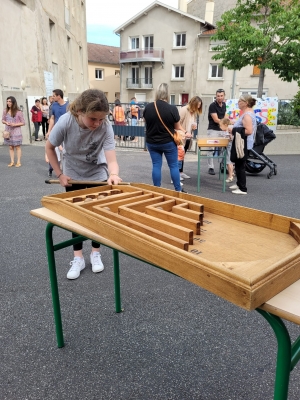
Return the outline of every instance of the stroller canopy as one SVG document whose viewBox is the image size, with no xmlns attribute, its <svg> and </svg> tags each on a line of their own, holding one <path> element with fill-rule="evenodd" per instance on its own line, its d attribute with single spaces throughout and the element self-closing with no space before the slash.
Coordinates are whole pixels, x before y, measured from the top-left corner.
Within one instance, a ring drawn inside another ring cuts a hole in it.
<svg viewBox="0 0 300 400">
<path fill-rule="evenodd" d="M 257 129 L 255 139 L 255 146 L 264 145 L 266 145 L 276 138 L 276 136 L 272 130 L 266 125 L 262 123 L 258 123 L 257 125 Z"/>
</svg>

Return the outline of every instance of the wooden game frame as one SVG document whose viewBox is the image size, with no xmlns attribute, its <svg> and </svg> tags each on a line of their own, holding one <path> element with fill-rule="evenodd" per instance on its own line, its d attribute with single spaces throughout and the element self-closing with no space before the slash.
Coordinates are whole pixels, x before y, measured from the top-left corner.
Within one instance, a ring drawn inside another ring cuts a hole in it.
<svg viewBox="0 0 300 400">
<path fill-rule="evenodd" d="M 44 206 L 113 242 L 148 262 L 152 263 L 218 295 L 239 306 L 249 310 L 255 309 L 300 278 L 300 220 L 170 190 L 139 183 L 134 183 L 126 186 L 109 185 L 42 197 L 42 202 Z"/>
</svg>

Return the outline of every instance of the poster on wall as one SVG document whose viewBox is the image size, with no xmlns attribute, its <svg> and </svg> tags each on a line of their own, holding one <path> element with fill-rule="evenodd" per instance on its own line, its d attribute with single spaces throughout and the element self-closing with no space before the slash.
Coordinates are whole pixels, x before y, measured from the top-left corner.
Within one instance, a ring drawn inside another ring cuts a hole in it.
<svg viewBox="0 0 300 400">
<path fill-rule="evenodd" d="M 256 104 L 253 109 L 256 115 L 257 122 L 263 123 L 264 124 L 274 131 L 275 131 L 277 126 L 278 106 L 278 97 L 267 97 L 263 99 L 255 99 L 257 100 Z M 238 105 L 238 99 L 230 99 L 226 101 L 226 109 L 232 124 L 241 116 L 240 111 Z"/>
<path fill-rule="evenodd" d="M 53 84 L 53 73 L 46 71 L 44 71 L 44 78 L 46 90 L 46 96 L 48 99 L 50 95 L 51 96 L 54 89 Z"/>
</svg>

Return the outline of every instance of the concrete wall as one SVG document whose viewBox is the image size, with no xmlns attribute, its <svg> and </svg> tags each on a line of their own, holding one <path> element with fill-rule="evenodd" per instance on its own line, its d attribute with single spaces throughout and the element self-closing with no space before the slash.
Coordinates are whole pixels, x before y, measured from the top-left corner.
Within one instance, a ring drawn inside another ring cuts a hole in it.
<svg viewBox="0 0 300 400">
<path fill-rule="evenodd" d="M 114 102 L 116 97 L 115 97 L 117 93 L 120 93 L 120 75 L 116 75 L 115 72 L 116 70 L 120 71 L 120 64 L 113 65 L 90 62 L 88 64 L 89 83 L 91 88 L 102 90 L 103 92 L 107 93 L 107 98 L 109 102 Z M 95 68 L 104 69 L 104 80 L 95 79 Z"/>
<path fill-rule="evenodd" d="M 61 88 L 67 98 L 69 93 L 78 93 L 88 88 L 87 50 L 86 37 L 85 3 L 80 1 L 73 2 L 63 1 L 33 0 L 6 0 L 1 3 L 1 15 L 0 34 L 2 39 L 0 43 L 0 105 L 1 111 L 6 105 L 6 96 L 11 95 L 16 97 L 19 104 L 25 106 L 27 96 L 40 95 L 46 95 L 46 86 L 44 76 L 44 71 L 52 72 L 54 77 L 53 88 Z M 24 143 L 28 143 L 28 131 L 26 127 L 23 128 Z M 67 25 L 65 19 L 65 8 L 69 9 L 69 24 Z"/>
<path fill-rule="evenodd" d="M 300 154 L 300 128 L 296 129 L 286 130 L 276 129 L 276 139 L 267 145 L 265 152 L 268 155 L 285 155 Z"/>
</svg>

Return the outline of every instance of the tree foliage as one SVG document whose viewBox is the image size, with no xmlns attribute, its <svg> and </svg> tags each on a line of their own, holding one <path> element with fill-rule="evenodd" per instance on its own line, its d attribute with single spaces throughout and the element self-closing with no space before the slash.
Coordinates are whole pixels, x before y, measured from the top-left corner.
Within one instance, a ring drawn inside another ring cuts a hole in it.
<svg viewBox="0 0 300 400">
<path fill-rule="evenodd" d="M 213 49 L 219 52 L 213 56 L 213 60 L 221 60 L 222 65 L 229 69 L 238 70 L 249 65 L 255 65 L 260 67 L 259 93 L 262 91 L 265 71 L 267 69 L 273 70 L 281 79 L 285 81 L 300 80 L 300 4 L 299 0 L 238 0 L 235 8 L 227 11 L 222 15 L 221 20 L 217 22 L 217 32 L 212 39 L 224 43 L 215 46 Z"/>
</svg>

